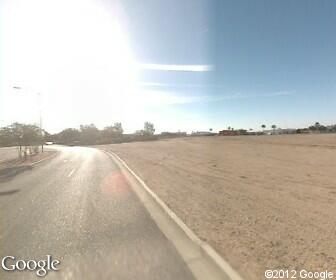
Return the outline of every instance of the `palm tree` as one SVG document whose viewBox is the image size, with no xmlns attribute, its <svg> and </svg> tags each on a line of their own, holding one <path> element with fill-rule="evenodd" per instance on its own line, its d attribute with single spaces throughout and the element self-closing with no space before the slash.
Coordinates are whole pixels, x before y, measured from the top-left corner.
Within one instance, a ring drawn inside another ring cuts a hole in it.
<svg viewBox="0 0 336 280">
<path fill-rule="evenodd" d="M 274 134 L 276 127 L 277 126 L 273 124 L 272 126 L 273 132 Z"/>
<path fill-rule="evenodd" d="M 263 130 L 263 132 L 266 127 L 265 123 L 264 125 L 263 123 L 261 126 Z"/>
</svg>

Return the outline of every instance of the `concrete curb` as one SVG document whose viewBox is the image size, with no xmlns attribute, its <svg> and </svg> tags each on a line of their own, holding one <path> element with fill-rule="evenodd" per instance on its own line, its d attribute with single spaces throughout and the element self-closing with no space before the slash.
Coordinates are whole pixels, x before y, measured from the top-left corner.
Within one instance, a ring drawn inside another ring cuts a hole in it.
<svg viewBox="0 0 336 280">
<path fill-rule="evenodd" d="M 106 153 L 116 160 L 120 162 L 123 167 L 135 178 L 150 196 L 160 207 L 173 221 L 184 233 L 200 250 L 201 254 L 216 266 L 216 267 L 232 280 L 244 280 L 230 265 L 230 264 L 223 259 L 208 243 L 201 240 L 198 237 L 176 214 L 156 195 L 136 173 L 117 155 L 113 152 L 101 149 Z"/>
</svg>

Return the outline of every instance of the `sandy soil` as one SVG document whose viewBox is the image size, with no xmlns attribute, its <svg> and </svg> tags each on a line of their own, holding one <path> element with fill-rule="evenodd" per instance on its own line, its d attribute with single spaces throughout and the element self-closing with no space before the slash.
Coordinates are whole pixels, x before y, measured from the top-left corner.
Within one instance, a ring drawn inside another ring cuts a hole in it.
<svg viewBox="0 0 336 280">
<path fill-rule="evenodd" d="M 0 163 L 2 163 L 2 162 L 14 159 L 18 157 L 18 147 L 0 147 Z"/>
<path fill-rule="evenodd" d="M 304 269 L 316 271 L 328 270 L 336 272 L 336 135 L 296 135 L 280 136 L 202 137 L 177 139 L 149 142 L 109 145 L 105 146 L 120 155 L 144 180 L 200 238 L 208 242 L 247 279 L 263 279 L 265 269 Z"/>
</svg>

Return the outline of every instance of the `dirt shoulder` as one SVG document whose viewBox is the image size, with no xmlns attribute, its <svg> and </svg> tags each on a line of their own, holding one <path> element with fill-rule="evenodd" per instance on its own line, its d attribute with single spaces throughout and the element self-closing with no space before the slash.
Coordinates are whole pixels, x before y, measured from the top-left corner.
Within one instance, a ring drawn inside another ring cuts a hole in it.
<svg viewBox="0 0 336 280">
<path fill-rule="evenodd" d="M 202 137 L 177 139 L 149 142 L 120 144 L 101 146 L 116 153 L 127 162 L 130 166 L 167 205 L 202 239 L 208 242 L 247 279 L 263 279 L 265 269 L 304 269 L 316 271 L 328 270 L 336 272 L 336 243 L 335 234 L 336 214 L 336 135 L 290 135 L 286 136 L 234 137 Z"/>
<path fill-rule="evenodd" d="M 29 156 L 28 155 L 26 160 L 17 158 L 15 159 L 7 160 L 0 162 L 0 182 L 9 178 L 25 170 L 33 168 L 32 167 L 32 165 L 50 157 L 51 157 L 58 152 L 53 150 L 52 150 L 48 150 L 41 153 L 36 154 Z"/>
</svg>

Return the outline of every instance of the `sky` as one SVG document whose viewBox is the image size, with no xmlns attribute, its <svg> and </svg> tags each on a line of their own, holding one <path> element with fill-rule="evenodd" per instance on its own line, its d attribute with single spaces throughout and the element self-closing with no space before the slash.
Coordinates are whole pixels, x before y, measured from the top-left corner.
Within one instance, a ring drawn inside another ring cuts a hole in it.
<svg viewBox="0 0 336 280">
<path fill-rule="evenodd" d="M 142 128 L 144 121 L 152 121 L 158 131 L 206 131 L 211 128 L 216 131 L 228 127 L 260 130 L 261 124 L 274 125 L 284 128 L 305 127 L 318 121 L 323 124 L 336 124 L 336 2 L 332 0 L 284 0 L 280 1 L 268 0 L 261 1 L 219 0 L 148 0 L 144 1 L 128 0 L 1 0 L 0 8 L 0 127 L 16 121 L 27 123 L 38 123 L 41 112 L 43 128 L 52 133 L 60 131 L 65 128 L 94 123 L 100 128 L 121 121 L 125 131 L 132 132 Z"/>
</svg>

